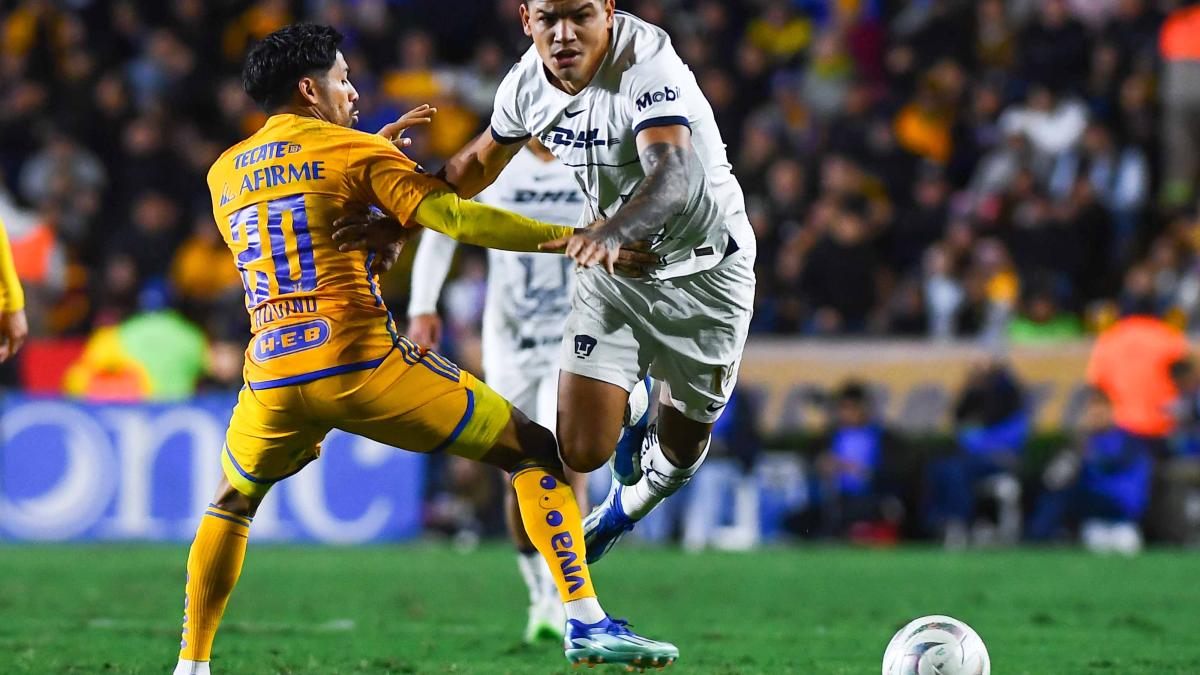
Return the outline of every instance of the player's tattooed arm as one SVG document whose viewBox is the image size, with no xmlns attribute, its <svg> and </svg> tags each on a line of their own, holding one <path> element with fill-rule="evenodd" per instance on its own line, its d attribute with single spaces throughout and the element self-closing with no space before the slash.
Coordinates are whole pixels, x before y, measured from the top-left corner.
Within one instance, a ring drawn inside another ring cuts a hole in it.
<svg viewBox="0 0 1200 675">
<path fill-rule="evenodd" d="M 607 246 L 614 247 L 649 238 L 664 226 L 665 222 L 685 206 L 689 190 L 689 173 L 688 166 L 691 147 L 663 141 L 653 143 L 640 150 L 639 157 L 645 177 L 626 203 L 602 224 L 595 228 L 595 236 Z"/>
<path fill-rule="evenodd" d="M 623 247 L 628 248 L 649 239 L 663 227 L 667 220 L 685 207 L 689 192 L 689 166 L 692 150 L 689 127 L 681 125 L 646 128 L 637 135 L 639 157 L 645 177 L 627 201 L 612 216 L 568 237 L 543 244 L 542 250 L 563 252 L 585 268 L 600 263 L 612 274 L 615 270 L 614 265 Z"/>
</svg>

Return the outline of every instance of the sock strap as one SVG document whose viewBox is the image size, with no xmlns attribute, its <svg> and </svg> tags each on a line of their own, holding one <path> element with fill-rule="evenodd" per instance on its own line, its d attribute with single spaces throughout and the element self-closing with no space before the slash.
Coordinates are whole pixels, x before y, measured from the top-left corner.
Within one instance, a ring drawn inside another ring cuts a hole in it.
<svg viewBox="0 0 1200 675">
<path fill-rule="evenodd" d="M 250 517 L 234 513 L 220 508 L 210 503 L 204 513 L 205 516 L 211 516 L 220 519 L 229 521 L 248 528 L 251 524 L 253 519 Z"/>
</svg>

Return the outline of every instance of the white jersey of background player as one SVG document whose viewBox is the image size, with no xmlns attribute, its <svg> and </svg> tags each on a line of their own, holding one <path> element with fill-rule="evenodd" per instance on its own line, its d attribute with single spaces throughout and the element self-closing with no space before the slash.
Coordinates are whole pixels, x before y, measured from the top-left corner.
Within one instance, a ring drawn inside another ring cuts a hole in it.
<svg viewBox="0 0 1200 675">
<path fill-rule="evenodd" d="M 483 375 L 490 386 L 538 423 L 554 431 L 556 419 L 560 345 L 574 287 L 574 262 L 564 256 L 522 253 L 489 249 L 486 298 L 482 326 Z M 532 143 L 515 156 L 498 180 L 476 197 L 478 201 L 545 222 L 570 225 L 578 220 L 584 204 L 582 193 L 572 171 L 561 165 L 545 147 Z M 413 264 L 408 336 L 420 344 L 432 345 L 440 341 L 441 325 L 436 306 L 458 242 L 434 231 L 423 232 Z M 536 549 L 531 545 L 518 519 L 508 518 L 510 532 L 518 551 L 518 565 L 529 591 L 530 604 L 525 634 L 526 643 L 542 636 L 561 639 L 565 618 L 555 583 Z M 570 476 L 581 506 L 586 504 L 585 477 Z M 507 510 L 510 514 L 515 506 L 510 490 Z"/>
<path fill-rule="evenodd" d="M 544 250 L 562 250 L 581 267 L 564 337 L 560 377 L 558 439 L 565 464 L 586 473 L 608 461 L 619 438 L 629 393 L 646 373 L 667 384 L 660 400 L 657 432 L 648 434 L 639 471 L 615 472 L 622 483 L 584 522 L 589 560 L 597 560 L 639 519 L 689 480 L 704 459 L 712 426 L 732 391 L 753 308 L 755 243 L 739 186 L 733 177 L 710 105 L 663 30 L 615 9 L 614 0 L 525 0 L 520 7 L 522 26 L 534 44 L 499 86 L 490 128 L 452 158 L 441 173 L 460 195 L 473 196 L 494 181 L 523 144 L 535 136 L 575 173 L 586 196 L 586 219 L 598 219 L 590 228 L 544 246 Z M 649 279 L 633 279 L 613 274 L 620 249 L 647 240 L 664 263 Z"/>
</svg>

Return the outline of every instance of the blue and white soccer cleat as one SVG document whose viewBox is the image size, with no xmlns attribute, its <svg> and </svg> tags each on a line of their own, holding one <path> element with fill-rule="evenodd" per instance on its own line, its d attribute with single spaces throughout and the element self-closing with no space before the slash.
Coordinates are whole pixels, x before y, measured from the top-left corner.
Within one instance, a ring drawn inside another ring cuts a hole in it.
<svg viewBox="0 0 1200 675">
<path fill-rule="evenodd" d="M 679 656 L 678 648 L 669 643 L 652 640 L 638 635 L 629 630 L 626 621 L 607 617 L 595 624 L 585 624 L 576 620 L 567 620 L 564 642 L 565 655 L 572 664 L 588 664 L 611 663 L 625 665 L 630 668 L 663 668 L 672 664 Z"/>
<path fill-rule="evenodd" d="M 603 502 L 592 510 L 584 520 L 583 525 L 587 563 L 593 564 L 603 557 L 628 531 L 632 530 L 636 522 L 624 512 L 621 500 L 621 485 L 614 481 L 608 495 Z"/>
<path fill-rule="evenodd" d="M 611 472 L 615 480 L 624 485 L 635 485 L 642 476 L 641 461 L 641 453 L 647 430 L 650 404 L 649 395 L 651 382 L 648 377 L 635 385 L 629 396 L 623 430 L 609 462 Z"/>
</svg>

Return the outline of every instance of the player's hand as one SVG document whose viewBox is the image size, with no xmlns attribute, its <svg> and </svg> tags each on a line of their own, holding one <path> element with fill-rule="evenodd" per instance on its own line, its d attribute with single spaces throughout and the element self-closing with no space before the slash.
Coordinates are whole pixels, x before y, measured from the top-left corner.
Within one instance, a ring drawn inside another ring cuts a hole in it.
<svg viewBox="0 0 1200 675">
<path fill-rule="evenodd" d="M 436 349 L 441 339 L 443 326 L 440 317 L 435 313 L 417 314 L 410 318 L 408 329 L 406 333 L 407 337 L 419 346 L 428 349 Z"/>
<path fill-rule="evenodd" d="M 625 276 L 642 277 L 661 265 L 662 261 L 659 256 L 648 251 L 650 245 L 646 242 L 638 242 L 624 246 L 607 244 L 591 229 L 577 228 L 572 235 L 540 244 L 538 249 L 544 252 L 560 252 L 575 260 L 578 265 L 586 267 L 601 263 L 609 274 L 619 273 Z"/>
<path fill-rule="evenodd" d="M 387 243 L 381 248 L 375 251 L 375 257 L 371 264 L 370 270 L 373 275 L 379 275 L 387 272 L 396 263 L 403 248 L 405 241 Z"/>
<path fill-rule="evenodd" d="M 24 343 L 28 334 L 28 324 L 24 310 L 0 313 L 0 364 L 16 354 Z"/>
<path fill-rule="evenodd" d="M 396 120 L 386 125 L 379 130 L 378 135 L 385 137 L 399 150 L 403 150 L 412 145 L 412 139 L 403 136 L 408 129 L 431 122 L 438 109 L 427 104 L 423 104 L 409 111 Z"/>
<path fill-rule="evenodd" d="M 382 252 L 394 243 L 402 247 L 413 233 L 396 219 L 374 210 L 369 212 L 356 211 L 350 212 L 337 219 L 333 224 L 333 240 L 338 246 L 338 251 L 345 252 L 357 250 Z"/>
</svg>

